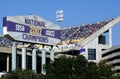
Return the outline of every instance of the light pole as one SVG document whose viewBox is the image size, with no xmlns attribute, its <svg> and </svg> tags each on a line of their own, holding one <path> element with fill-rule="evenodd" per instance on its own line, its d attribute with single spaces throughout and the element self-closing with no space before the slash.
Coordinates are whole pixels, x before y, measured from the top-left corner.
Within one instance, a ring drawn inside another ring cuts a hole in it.
<svg viewBox="0 0 120 79">
<path fill-rule="evenodd" d="M 63 19 L 63 14 L 64 16 L 63 10 L 57 10 L 56 13 L 56 21 L 60 23 L 59 25 L 61 26 L 61 22 L 65 19 Z"/>
</svg>

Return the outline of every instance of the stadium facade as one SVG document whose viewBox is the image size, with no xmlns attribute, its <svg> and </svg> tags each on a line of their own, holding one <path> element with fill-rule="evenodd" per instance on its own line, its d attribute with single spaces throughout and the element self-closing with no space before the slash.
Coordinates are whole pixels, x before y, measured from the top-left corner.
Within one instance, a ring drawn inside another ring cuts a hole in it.
<svg viewBox="0 0 120 79">
<path fill-rule="evenodd" d="M 24 26 L 27 27 L 27 29 L 29 24 L 34 26 L 33 24 L 35 24 L 35 26 L 39 26 L 40 25 L 44 26 L 44 22 L 46 22 L 47 28 L 47 30 L 49 29 L 53 31 L 54 30 L 58 30 L 59 28 L 61 31 L 61 42 L 55 44 L 54 40 L 57 40 L 52 36 L 46 35 L 41 33 L 42 36 L 48 36 L 50 42 L 46 43 L 35 43 L 35 39 L 34 41 L 25 40 L 21 40 L 23 38 L 20 38 L 20 40 L 18 38 L 14 38 L 15 37 L 18 37 L 13 35 L 16 33 L 12 34 L 11 33 L 12 28 L 9 28 L 9 30 L 6 30 L 7 28 L 4 26 L 5 33 L 6 35 L 1 36 L 0 41 L 0 65 L 4 67 L 0 69 L 0 71 L 6 71 L 8 72 L 12 70 L 11 67 L 12 66 L 16 68 L 17 69 L 21 68 L 24 69 L 35 69 L 36 72 L 41 72 L 41 66 L 44 64 L 46 64 L 46 60 L 49 63 L 48 61 L 53 60 L 54 62 L 54 58 L 59 58 L 59 56 L 64 55 L 73 57 L 72 56 L 82 55 L 86 57 L 89 61 L 99 62 L 102 58 L 102 53 L 103 51 L 112 47 L 112 27 L 120 21 L 120 17 L 116 17 L 105 21 L 97 22 L 92 24 L 88 24 L 79 26 L 75 26 L 68 28 L 64 29 L 60 29 L 61 28 L 60 27 L 48 21 L 41 19 L 39 19 L 43 21 L 42 23 L 37 21 L 32 20 L 31 22 L 31 18 L 28 22 L 28 19 L 24 21 L 28 24 Z M 10 17 L 8 20 L 10 21 L 12 20 L 12 21 L 16 20 L 22 23 L 23 24 L 21 20 L 17 18 L 17 19 Z M 14 41 L 8 36 L 9 32 L 11 37 L 15 39 L 16 43 L 16 46 L 14 46 Z M 16 55 L 14 53 L 14 56 L 10 54 L 13 54 L 13 49 L 15 49 Z M 48 58 L 46 59 L 48 60 L 44 59 L 46 58 L 42 59 L 43 56 Z M 35 19 L 36 20 L 36 18 L 35 16 L 31 16 Z M 43 27 L 42 29 L 45 30 L 46 30 L 46 28 Z M 12 59 L 15 55 L 16 59 Z M 33 21 L 35 22 L 39 22 L 37 23 L 33 23 Z M 23 33 L 29 33 L 27 32 L 23 31 L 25 32 Z M 37 53 L 35 54 L 33 56 L 33 53 Z M 53 29 L 52 26 L 55 26 Z M 13 26 L 15 25 L 11 24 L 9 25 L 13 25 Z M 42 50 L 43 48 L 44 46 L 44 50 Z M 14 61 L 15 62 L 17 63 L 14 64 Z M 30 33 L 33 34 L 34 36 L 34 33 Z M 38 62 L 35 63 L 35 61 L 36 61 Z M 24 43 L 24 44 L 21 43 L 25 42 Z M 34 57 L 34 59 L 31 58 Z M 13 64 L 15 65 L 13 66 L 12 64 Z M 51 43 L 53 42 L 54 44 Z M 47 54 L 42 54 L 45 53 Z M 13 19 L 9 19 L 11 18 Z M 20 28 L 19 30 L 21 30 Z M 41 31 L 43 30 L 39 30 Z M 18 33 L 17 35 L 19 35 Z M 7 38 L 5 37 L 7 36 Z M 42 65 L 41 64 L 42 61 Z M 33 64 L 34 66 L 33 68 Z M 34 63 L 33 62 L 34 60 Z"/>
<path fill-rule="evenodd" d="M 114 46 L 102 52 L 102 59 L 104 59 L 109 60 L 106 62 L 113 65 L 113 69 L 117 71 L 118 72 L 120 72 L 120 45 L 116 46 Z"/>
</svg>

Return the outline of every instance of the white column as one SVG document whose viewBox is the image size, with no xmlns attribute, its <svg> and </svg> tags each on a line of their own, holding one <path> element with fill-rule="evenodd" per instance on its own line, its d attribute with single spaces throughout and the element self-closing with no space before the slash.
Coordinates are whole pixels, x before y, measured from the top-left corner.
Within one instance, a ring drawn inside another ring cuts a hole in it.
<svg viewBox="0 0 120 79">
<path fill-rule="evenodd" d="M 37 49 L 33 49 L 32 52 L 32 69 L 36 74 L 36 64 L 37 60 L 35 59 L 37 59 L 36 56 L 37 58 L 36 53 Z"/>
<path fill-rule="evenodd" d="M 16 42 L 14 40 L 12 47 L 12 70 L 16 70 Z"/>
<path fill-rule="evenodd" d="M 50 54 L 50 63 L 54 62 L 54 51 L 52 47 Z"/>
<path fill-rule="evenodd" d="M 26 68 L 26 49 L 23 45 L 22 52 L 22 69 L 25 70 Z"/>
<path fill-rule="evenodd" d="M 109 31 L 109 46 L 112 47 L 112 28 L 110 28 Z"/>
<path fill-rule="evenodd" d="M 42 66 L 41 64 L 42 69 L 40 70 L 42 70 L 41 72 L 44 76 L 46 73 L 46 69 L 45 71 L 44 67 L 46 64 L 46 51 L 43 47 L 42 52 Z"/>
<path fill-rule="evenodd" d="M 6 63 L 7 67 L 7 72 L 9 72 L 9 61 L 10 57 L 11 56 L 7 55 L 7 65 Z"/>
</svg>

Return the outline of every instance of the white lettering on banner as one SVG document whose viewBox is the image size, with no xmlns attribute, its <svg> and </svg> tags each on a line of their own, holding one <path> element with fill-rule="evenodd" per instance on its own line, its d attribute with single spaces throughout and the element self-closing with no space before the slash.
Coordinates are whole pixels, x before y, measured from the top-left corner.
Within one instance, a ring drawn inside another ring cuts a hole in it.
<svg viewBox="0 0 120 79">
<path fill-rule="evenodd" d="M 75 44 L 71 44 L 69 45 L 58 45 L 58 47 L 54 47 L 55 50 L 64 51 L 70 50 L 75 48 Z"/>
<path fill-rule="evenodd" d="M 45 22 L 41 21 L 33 20 L 34 19 L 29 19 L 25 18 L 25 24 L 33 25 L 34 26 L 45 27 Z"/>
<path fill-rule="evenodd" d="M 32 41 L 41 42 L 48 43 L 49 39 L 48 41 L 48 37 L 38 36 L 33 35 L 29 34 L 23 34 L 23 39 L 26 40 Z"/>
<path fill-rule="evenodd" d="M 20 24 L 16 24 L 16 31 L 25 31 L 25 26 L 24 26 Z"/>
<path fill-rule="evenodd" d="M 68 45 L 62 45 L 54 46 L 53 49 L 55 52 L 61 51 L 65 51 L 72 50 L 76 47 L 75 44 L 72 44 Z M 47 50 L 46 51 L 50 52 L 51 47 L 49 46 L 47 46 L 43 47 Z M 41 48 L 38 49 L 41 50 L 42 50 L 42 46 Z"/>
<path fill-rule="evenodd" d="M 46 30 L 46 35 L 51 36 L 55 36 L 55 32 L 54 31 Z"/>
</svg>

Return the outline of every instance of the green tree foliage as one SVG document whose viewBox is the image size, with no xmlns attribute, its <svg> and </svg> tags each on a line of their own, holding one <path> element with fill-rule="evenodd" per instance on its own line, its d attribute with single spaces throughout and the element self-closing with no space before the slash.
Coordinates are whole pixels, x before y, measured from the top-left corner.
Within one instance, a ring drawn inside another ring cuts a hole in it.
<svg viewBox="0 0 120 79">
<path fill-rule="evenodd" d="M 53 63 L 52 63 L 48 65 L 46 65 L 47 74 L 49 74 L 53 76 L 54 76 L 55 79 L 57 78 L 58 79 L 60 78 L 61 79 L 61 77 L 67 77 L 67 78 L 71 76 L 72 76 L 73 72 L 72 73 L 73 69 L 73 60 L 75 59 L 71 58 L 67 58 L 64 56 L 61 57 Z"/>
<path fill-rule="evenodd" d="M 82 56 L 72 57 L 68 57 L 68 58 L 64 56 L 61 57 L 53 63 L 52 63 L 48 65 L 46 65 L 47 75 L 52 75 L 50 76 L 54 78 L 51 79 L 95 79 L 108 78 L 108 79 L 113 77 L 114 71 L 111 70 L 112 66 L 113 65 L 106 64 L 106 61 L 101 61 L 100 63 L 88 62 L 86 58 Z"/>
<path fill-rule="evenodd" d="M 34 79 L 36 76 L 34 72 L 30 70 L 15 70 L 17 71 L 13 71 L 1 77 L 3 78 L 0 79 Z"/>
<path fill-rule="evenodd" d="M 115 74 L 115 71 L 112 71 L 111 67 L 112 69 L 112 65 L 110 64 L 105 63 L 108 61 L 106 60 L 102 60 L 104 61 L 100 61 L 98 64 L 99 76 L 104 78 L 108 78 L 109 79 L 113 77 L 113 74 Z"/>
</svg>

